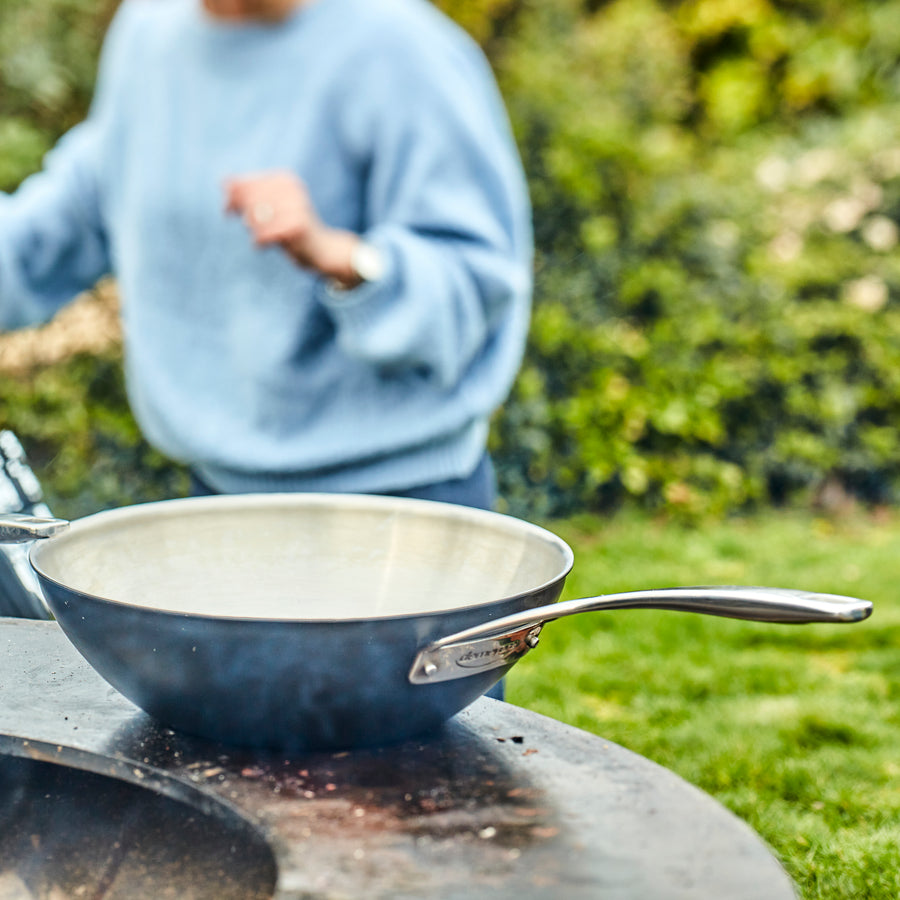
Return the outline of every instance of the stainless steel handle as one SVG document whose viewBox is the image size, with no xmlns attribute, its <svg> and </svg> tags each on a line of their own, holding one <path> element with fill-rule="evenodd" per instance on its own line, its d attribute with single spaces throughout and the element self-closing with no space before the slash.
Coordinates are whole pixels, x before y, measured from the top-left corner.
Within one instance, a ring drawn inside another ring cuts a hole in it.
<svg viewBox="0 0 900 900">
<path fill-rule="evenodd" d="M 771 623 L 850 623 L 865 620 L 872 613 L 872 604 L 867 601 L 844 596 L 768 587 L 725 586 L 721 587 L 689 587 L 627 592 L 577 599 L 526 610 L 467 629 L 434 641 L 419 652 L 408 676 L 412 683 L 423 684 L 465 677 L 475 668 L 485 670 L 510 664 L 536 645 L 543 624 L 567 616 L 590 611 L 622 609 L 656 609 L 681 611 Z"/>
<path fill-rule="evenodd" d="M 0 543 L 19 543 L 41 539 L 48 538 L 67 529 L 70 523 L 66 520 L 51 517 L 37 516 L 19 513 L 2 513 L 0 517 Z"/>
</svg>

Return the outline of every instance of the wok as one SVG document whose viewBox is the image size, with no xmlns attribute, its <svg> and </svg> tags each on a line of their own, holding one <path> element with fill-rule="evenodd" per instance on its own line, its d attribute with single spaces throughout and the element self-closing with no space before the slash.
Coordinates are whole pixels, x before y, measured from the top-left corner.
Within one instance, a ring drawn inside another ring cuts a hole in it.
<svg viewBox="0 0 900 900">
<path fill-rule="evenodd" d="M 682 588 L 624 593 L 556 603 L 574 559 L 570 547 L 553 533 L 516 518 L 442 503 L 361 495 L 271 494 L 204 497 L 144 504 L 102 512 L 73 522 L 8 515 L 0 519 L 0 540 L 35 540 L 28 554 L 50 608 L 67 637 L 100 675 L 143 710 L 174 729 L 232 744 L 283 749 L 338 749 L 391 742 L 428 732 L 482 695 L 536 644 L 543 623 L 580 611 L 631 608 L 671 609 L 768 622 L 854 622 L 868 617 L 872 604 L 858 599 L 769 588 Z"/>
</svg>

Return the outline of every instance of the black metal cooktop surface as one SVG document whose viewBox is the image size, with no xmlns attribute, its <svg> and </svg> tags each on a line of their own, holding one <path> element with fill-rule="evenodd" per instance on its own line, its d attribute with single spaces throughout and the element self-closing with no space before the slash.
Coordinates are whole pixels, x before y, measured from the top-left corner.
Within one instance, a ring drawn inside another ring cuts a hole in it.
<svg viewBox="0 0 900 900">
<path fill-rule="evenodd" d="M 634 900 L 794 900 L 789 879 L 756 834 L 717 803 L 666 770 L 610 742 L 505 703 L 480 699 L 431 738 L 373 750 L 289 756 L 235 749 L 182 736 L 158 724 L 111 688 L 82 659 L 54 623 L 0 618 L 0 755 L 0 897 L 147 898 L 329 898 L 471 900 L 490 897 Z"/>
</svg>

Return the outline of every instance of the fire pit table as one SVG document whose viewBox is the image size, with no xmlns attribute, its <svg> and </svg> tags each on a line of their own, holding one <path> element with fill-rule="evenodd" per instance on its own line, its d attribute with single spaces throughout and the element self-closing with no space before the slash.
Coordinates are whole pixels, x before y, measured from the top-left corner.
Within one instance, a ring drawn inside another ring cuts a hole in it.
<svg viewBox="0 0 900 900">
<path fill-rule="evenodd" d="M 702 792 L 662 768 L 608 741 L 505 703 L 482 698 L 429 738 L 376 749 L 287 756 L 206 743 L 165 729 L 112 689 L 86 664 L 53 622 L 0 618 L 0 898 L 159 898 L 385 900 L 507 897 L 628 900 L 795 900 L 794 890 L 782 868 L 751 829 Z"/>
</svg>

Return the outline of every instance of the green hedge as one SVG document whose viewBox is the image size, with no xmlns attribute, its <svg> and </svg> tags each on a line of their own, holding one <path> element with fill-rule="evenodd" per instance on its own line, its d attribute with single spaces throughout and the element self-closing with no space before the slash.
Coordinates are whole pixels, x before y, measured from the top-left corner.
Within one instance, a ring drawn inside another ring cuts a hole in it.
<svg viewBox="0 0 900 900">
<path fill-rule="evenodd" d="M 529 175 L 535 211 L 537 254 L 535 312 L 527 358 L 511 400 L 496 419 L 492 437 L 506 510 L 533 518 L 633 504 L 689 517 L 720 514 L 759 504 L 809 502 L 831 485 L 871 503 L 892 502 L 900 480 L 897 423 L 900 369 L 897 226 L 900 215 L 900 113 L 894 99 L 900 83 L 900 0 L 831 2 L 591 0 L 439 0 L 486 47 L 498 72 Z M 115 0 L 5 0 L 0 17 L 0 186 L 10 188 L 32 169 L 55 137 L 85 111 L 99 38 Z M 15 410 L 0 397 L 0 420 L 24 429 L 20 392 Z M 103 432 L 96 415 L 80 420 L 88 434 Z M 88 460 L 99 437 L 75 440 Z"/>
<path fill-rule="evenodd" d="M 39 477 L 52 512 L 70 519 L 111 507 L 184 495 L 189 487 L 187 473 L 145 443 L 129 411 L 124 390 L 120 352 L 114 350 L 99 355 L 77 354 L 65 361 L 36 371 L 28 378 L 0 374 L 0 425 L 14 429 L 26 447 L 31 465 Z"/>
<path fill-rule="evenodd" d="M 900 364 L 897 233 L 900 199 L 900 120 L 894 99 L 900 77 L 900 6 L 897 2 L 799 3 L 622 0 L 606 3 L 548 0 L 519 6 L 514 37 L 507 30 L 496 59 L 531 181 L 538 247 L 536 308 L 526 366 L 493 434 L 505 496 L 512 512 L 553 516 L 579 509 L 610 509 L 626 502 L 695 518 L 765 503 L 809 502 L 831 485 L 871 503 L 894 500 L 900 469 L 896 429 Z"/>
<path fill-rule="evenodd" d="M 39 167 L 41 159 L 59 135 L 83 118 L 91 97 L 100 40 L 119 0 L 2 0 L 0 7 L 0 190 L 11 190 L 28 174 Z"/>
</svg>

